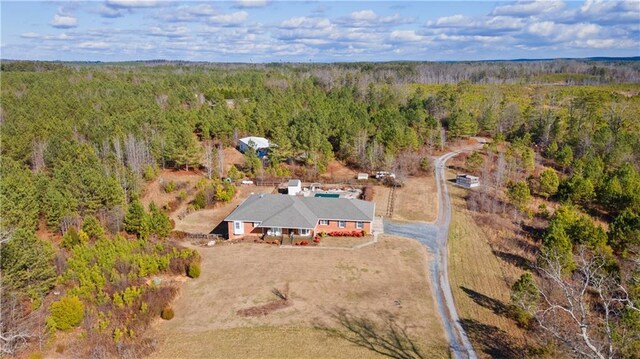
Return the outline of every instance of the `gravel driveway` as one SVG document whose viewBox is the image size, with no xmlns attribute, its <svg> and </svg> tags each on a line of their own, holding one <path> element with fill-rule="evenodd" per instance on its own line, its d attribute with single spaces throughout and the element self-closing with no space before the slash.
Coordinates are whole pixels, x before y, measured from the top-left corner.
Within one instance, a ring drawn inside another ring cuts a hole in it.
<svg viewBox="0 0 640 359">
<path fill-rule="evenodd" d="M 445 164 L 447 160 L 462 152 L 473 150 L 483 146 L 479 144 L 474 146 L 457 151 L 448 153 L 436 159 L 434 164 L 439 198 L 439 208 L 438 219 L 435 224 L 417 222 L 413 223 L 401 223 L 384 220 L 384 233 L 415 239 L 425 246 L 432 255 L 429 265 L 432 276 L 433 287 L 438 308 L 453 356 L 457 358 L 478 358 L 465 332 L 460 323 L 453 298 L 448 277 L 448 251 L 447 247 L 448 233 L 451 216 L 450 200 L 446 183 L 445 172 Z M 425 201 L 430 200 L 425 197 Z"/>
</svg>

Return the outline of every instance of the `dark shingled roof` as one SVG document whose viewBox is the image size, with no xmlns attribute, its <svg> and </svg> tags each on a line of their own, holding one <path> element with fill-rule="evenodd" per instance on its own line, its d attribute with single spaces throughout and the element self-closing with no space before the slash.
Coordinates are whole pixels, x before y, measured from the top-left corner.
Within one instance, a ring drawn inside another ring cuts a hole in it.
<svg viewBox="0 0 640 359">
<path fill-rule="evenodd" d="M 373 221 L 375 205 L 371 202 L 356 199 L 336 198 L 302 197 L 274 194 L 253 194 L 235 209 L 225 220 L 229 221 L 260 222 L 259 227 L 309 228 L 314 228 L 320 219 L 328 220 Z"/>
</svg>

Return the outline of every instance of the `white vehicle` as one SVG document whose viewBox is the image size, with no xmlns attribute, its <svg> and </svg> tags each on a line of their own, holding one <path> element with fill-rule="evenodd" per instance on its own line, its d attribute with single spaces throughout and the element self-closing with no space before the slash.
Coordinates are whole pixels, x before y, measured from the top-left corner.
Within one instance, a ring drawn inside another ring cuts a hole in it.
<svg viewBox="0 0 640 359">
<path fill-rule="evenodd" d="M 252 185 L 255 183 L 251 180 L 243 180 L 240 182 L 244 185 Z"/>
<path fill-rule="evenodd" d="M 388 177 L 395 178 L 396 176 L 395 174 L 390 172 L 384 171 L 378 171 L 377 173 L 376 171 L 375 178 L 378 179 L 382 179 L 386 177 Z"/>
</svg>

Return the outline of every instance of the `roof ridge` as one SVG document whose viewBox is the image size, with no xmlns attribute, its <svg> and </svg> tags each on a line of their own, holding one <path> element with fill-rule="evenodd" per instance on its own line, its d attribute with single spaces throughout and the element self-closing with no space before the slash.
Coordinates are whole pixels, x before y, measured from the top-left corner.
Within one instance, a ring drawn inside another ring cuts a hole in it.
<svg viewBox="0 0 640 359">
<path fill-rule="evenodd" d="M 290 201 L 288 206 L 285 206 L 278 211 L 275 212 L 270 216 L 262 220 L 264 221 L 261 222 L 265 222 L 288 209 L 294 205 L 295 201 L 289 196 L 285 197 Z M 276 196 L 278 195 L 272 194 L 267 194 L 270 196 Z"/>
<path fill-rule="evenodd" d="M 368 214 L 363 211 L 359 206 L 355 204 L 355 200 L 362 201 L 359 199 L 357 199 L 343 198 L 349 201 L 363 216 L 368 217 Z M 374 216 L 375 218 L 375 214 L 374 212 Z"/>
</svg>

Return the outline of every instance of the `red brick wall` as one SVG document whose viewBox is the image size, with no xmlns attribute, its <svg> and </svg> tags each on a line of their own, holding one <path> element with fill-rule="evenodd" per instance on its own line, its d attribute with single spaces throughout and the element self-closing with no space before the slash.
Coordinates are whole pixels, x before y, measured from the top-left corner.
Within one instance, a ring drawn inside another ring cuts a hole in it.
<svg viewBox="0 0 640 359">
<path fill-rule="evenodd" d="M 349 232 L 359 230 L 364 230 L 367 234 L 371 234 L 371 222 L 363 222 L 363 229 L 356 228 L 356 221 L 346 221 L 346 225 L 345 228 L 339 228 L 338 221 L 330 220 L 328 225 L 322 225 L 318 224 L 311 234 L 314 235 L 323 232 L 334 232 L 332 231 Z M 253 227 L 253 222 L 244 222 L 244 234 L 240 235 L 234 235 L 233 221 L 227 222 L 229 239 L 238 239 L 250 234 L 260 235 L 264 233 L 262 228 Z M 289 229 L 283 227 L 282 234 L 285 235 L 289 235 Z M 297 229 L 292 229 L 295 235 L 299 234 Z"/>
<path fill-rule="evenodd" d="M 258 235 L 263 233 L 263 232 L 262 228 L 258 228 L 253 226 L 253 222 L 245 222 L 243 223 L 244 227 L 244 234 L 238 235 L 234 235 L 233 221 L 228 221 L 228 231 L 229 239 L 238 239 L 250 234 L 256 234 Z"/>
<path fill-rule="evenodd" d="M 356 221 L 346 221 L 346 226 L 340 229 L 338 221 L 334 220 L 330 220 L 328 225 L 321 225 L 320 222 L 316 225 L 315 233 L 326 232 L 331 232 L 336 231 L 343 232 L 359 230 L 364 230 L 367 234 L 371 234 L 371 222 L 363 222 L 363 229 L 356 228 Z"/>
</svg>

